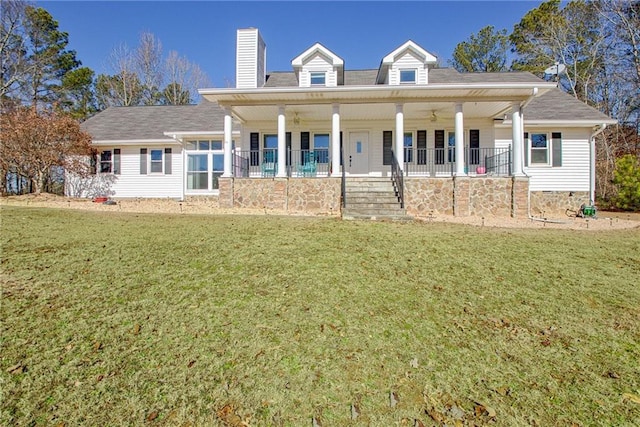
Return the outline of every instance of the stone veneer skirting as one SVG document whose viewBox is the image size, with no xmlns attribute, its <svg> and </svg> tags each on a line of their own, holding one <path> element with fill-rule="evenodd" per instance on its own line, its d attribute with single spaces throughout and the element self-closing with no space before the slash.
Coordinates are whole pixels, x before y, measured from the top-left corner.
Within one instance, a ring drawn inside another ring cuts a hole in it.
<svg viewBox="0 0 640 427">
<path fill-rule="evenodd" d="M 572 211 L 577 212 L 582 204 L 589 205 L 590 201 L 589 191 L 577 191 L 573 192 L 565 191 L 560 192 L 542 191 L 531 191 L 530 198 L 531 214 L 535 216 L 541 216 L 545 217 L 552 216 L 565 216 L 568 209 Z"/>
<path fill-rule="evenodd" d="M 341 178 L 219 178 L 219 207 L 238 208 L 265 209 L 297 213 L 340 214 Z"/>
<path fill-rule="evenodd" d="M 523 218 L 528 217 L 528 178 L 498 177 L 456 177 L 452 178 L 405 178 L 405 203 L 408 214 L 420 217 L 432 215 L 480 216 L 514 217 Z"/>
<path fill-rule="evenodd" d="M 405 206 L 408 214 L 417 217 L 427 217 L 431 215 L 479 216 L 513 217 L 526 218 L 529 212 L 528 197 L 529 180 L 525 177 L 464 177 L 440 178 L 406 177 L 404 181 L 405 185 Z M 219 178 L 219 207 L 228 208 L 266 209 L 296 213 L 336 214 L 340 213 L 341 179 L 336 178 Z"/>
</svg>

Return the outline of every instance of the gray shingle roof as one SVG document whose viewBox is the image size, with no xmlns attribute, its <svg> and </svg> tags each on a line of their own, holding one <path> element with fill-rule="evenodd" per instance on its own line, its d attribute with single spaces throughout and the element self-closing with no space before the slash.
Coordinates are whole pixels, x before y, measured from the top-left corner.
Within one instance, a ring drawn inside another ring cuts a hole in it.
<svg viewBox="0 0 640 427">
<path fill-rule="evenodd" d="M 570 95 L 563 92 L 559 89 L 553 89 L 535 98 L 525 107 L 524 114 L 525 124 L 527 120 L 576 120 L 611 121 L 611 118 L 592 107 L 579 100 Z"/>
<path fill-rule="evenodd" d="M 344 86 L 358 86 L 375 85 L 378 71 L 376 68 L 371 70 L 344 70 Z"/>
<path fill-rule="evenodd" d="M 90 118 L 81 125 L 82 129 L 91 134 L 94 140 L 128 140 L 151 139 L 170 139 L 162 133 L 166 131 L 223 131 L 223 110 L 215 103 L 204 100 L 199 105 L 172 106 L 147 106 L 125 107 L 111 107 Z"/>
<path fill-rule="evenodd" d="M 294 72 L 272 72 L 267 75 L 266 82 L 264 87 L 298 87 L 298 81 L 296 77 Z"/>
</svg>

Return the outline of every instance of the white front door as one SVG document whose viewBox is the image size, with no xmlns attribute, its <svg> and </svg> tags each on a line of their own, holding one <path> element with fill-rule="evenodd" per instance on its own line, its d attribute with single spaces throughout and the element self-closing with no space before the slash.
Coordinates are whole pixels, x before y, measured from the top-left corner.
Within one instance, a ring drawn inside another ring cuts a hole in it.
<svg viewBox="0 0 640 427">
<path fill-rule="evenodd" d="M 349 149 L 345 160 L 346 170 L 349 174 L 368 174 L 369 170 L 368 141 L 368 132 L 351 132 L 349 135 Z"/>
</svg>

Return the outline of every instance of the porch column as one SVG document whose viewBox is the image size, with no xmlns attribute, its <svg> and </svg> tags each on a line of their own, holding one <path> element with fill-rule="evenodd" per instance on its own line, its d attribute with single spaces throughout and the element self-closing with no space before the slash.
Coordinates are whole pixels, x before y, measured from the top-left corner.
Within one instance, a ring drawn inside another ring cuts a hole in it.
<svg viewBox="0 0 640 427">
<path fill-rule="evenodd" d="M 512 102 L 512 153 L 513 157 L 512 173 L 513 176 L 523 176 L 523 171 L 522 167 L 523 163 L 523 142 L 522 140 L 523 136 L 520 106 L 520 102 Z"/>
<path fill-rule="evenodd" d="M 455 103 L 455 150 L 456 170 L 455 175 L 458 176 L 466 175 L 465 170 L 464 143 L 464 132 L 463 109 L 463 103 Z"/>
<path fill-rule="evenodd" d="M 278 106 L 278 146 L 277 169 L 276 177 L 286 177 L 286 129 L 285 108 L 284 104 L 283 105 Z"/>
<path fill-rule="evenodd" d="M 404 125 L 403 104 L 398 103 L 400 104 L 396 104 L 396 133 L 395 156 L 398 163 L 400 170 L 404 171 Z"/>
<path fill-rule="evenodd" d="M 332 143 L 331 166 L 331 176 L 341 176 L 340 165 L 340 104 L 333 104 L 332 121 L 332 138 L 331 145 Z"/>
<path fill-rule="evenodd" d="M 232 177 L 232 118 L 230 110 L 228 108 L 224 110 L 224 158 L 223 173 L 222 177 Z"/>
</svg>

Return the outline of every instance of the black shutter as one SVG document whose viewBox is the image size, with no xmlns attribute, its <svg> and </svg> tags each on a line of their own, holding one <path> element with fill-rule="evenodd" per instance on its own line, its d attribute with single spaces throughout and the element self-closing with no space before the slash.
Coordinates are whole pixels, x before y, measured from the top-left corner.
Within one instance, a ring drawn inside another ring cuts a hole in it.
<svg viewBox="0 0 640 427">
<path fill-rule="evenodd" d="M 291 132 L 286 132 L 285 137 L 286 135 L 286 164 L 287 166 L 291 165 L 292 137 L 292 136 Z"/>
<path fill-rule="evenodd" d="M 435 164 L 444 164 L 445 154 L 445 130 L 435 130 Z"/>
<path fill-rule="evenodd" d="M 165 155 L 164 162 L 164 173 L 167 174 L 172 174 L 172 149 L 170 148 L 165 148 L 164 151 L 164 157 Z"/>
<path fill-rule="evenodd" d="M 147 174 L 147 149 L 145 148 L 141 148 L 140 151 L 140 174 L 142 175 Z"/>
<path fill-rule="evenodd" d="M 343 163 L 343 133 L 344 132 L 340 131 L 340 164 L 342 167 Z"/>
<path fill-rule="evenodd" d="M 562 167 L 562 136 L 560 132 L 552 132 L 552 167 Z"/>
<path fill-rule="evenodd" d="M 423 165 L 426 164 L 427 154 L 427 130 L 417 130 L 417 164 Z"/>
<path fill-rule="evenodd" d="M 528 140 L 529 136 L 528 132 L 525 132 L 523 136 L 523 142 L 524 162 L 524 166 L 527 167 L 529 166 L 529 145 Z"/>
<path fill-rule="evenodd" d="M 480 140 L 479 129 L 470 129 L 469 133 L 470 137 L 469 139 L 470 143 L 469 147 L 470 151 L 469 156 L 470 164 L 477 165 L 479 164 L 480 156 Z"/>
<path fill-rule="evenodd" d="M 305 159 L 308 159 L 309 155 L 310 145 L 310 132 L 301 132 L 300 135 L 301 152 L 300 153 L 300 162 L 303 166 L 305 163 Z"/>
<path fill-rule="evenodd" d="M 121 150 L 119 149 L 114 149 L 113 166 L 113 173 L 117 175 L 121 173 L 120 169 L 121 159 Z"/>
<path fill-rule="evenodd" d="M 259 166 L 259 133 L 252 132 L 250 135 L 250 166 Z"/>
<path fill-rule="evenodd" d="M 393 135 L 392 131 L 383 131 L 383 165 L 392 165 L 392 149 Z"/>
</svg>

